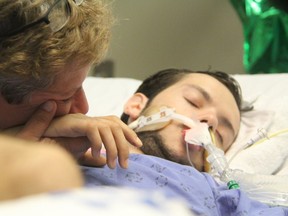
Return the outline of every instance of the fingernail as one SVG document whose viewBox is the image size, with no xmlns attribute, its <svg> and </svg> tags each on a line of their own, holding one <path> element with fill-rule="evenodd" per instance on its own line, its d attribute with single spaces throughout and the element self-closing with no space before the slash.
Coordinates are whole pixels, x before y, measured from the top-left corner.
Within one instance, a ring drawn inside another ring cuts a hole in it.
<svg viewBox="0 0 288 216">
<path fill-rule="evenodd" d="M 124 161 L 122 165 L 122 168 L 127 169 L 128 167 L 128 159 Z"/>
<path fill-rule="evenodd" d="M 110 168 L 114 169 L 115 168 L 117 163 L 116 160 L 116 159 L 110 162 Z"/>
<path fill-rule="evenodd" d="M 51 112 L 53 109 L 53 105 L 51 101 L 48 101 L 44 103 L 41 108 L 46 111 L 49 112 Z"/>
<path fill-rule="evenodd" d="M 136 140 L 137 146 L 141 147 L 143 144 L 141 140 L 139 138 L 138 136 Z"/>
</svg>

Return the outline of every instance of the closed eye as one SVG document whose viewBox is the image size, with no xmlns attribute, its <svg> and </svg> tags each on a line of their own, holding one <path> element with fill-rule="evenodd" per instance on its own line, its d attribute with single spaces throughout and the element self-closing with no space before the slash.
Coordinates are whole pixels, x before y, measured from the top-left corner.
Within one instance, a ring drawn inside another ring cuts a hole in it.
<svg viewBox="0 0 288 216">
<path fill-rule="evenodd" d="M 71 102 L 69 101 L 73 98 L 71 97 L 67 99 L 61 100 L 61 102 L 66 103 Z"/>
<path fill-rule="evenodd" d="M 196 103 L 191 101 L 191 100 L 186 99 L 187 102 L 194 107 L 199 108 L 199 107 Z"/>
</svg>

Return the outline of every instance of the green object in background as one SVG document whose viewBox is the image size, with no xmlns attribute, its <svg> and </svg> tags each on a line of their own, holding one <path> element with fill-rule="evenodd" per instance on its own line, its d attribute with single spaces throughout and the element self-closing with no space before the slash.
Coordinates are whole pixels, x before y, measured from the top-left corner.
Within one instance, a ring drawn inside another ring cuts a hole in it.
<svg viewBox="0 0 288 216">
<path fill-rule="evenodd" d="M 288 72 L 288 13 L 272 5 L 272 1 L 264 0 L 230 0 L 233 6 L 240 18 L 243 26 L 244 36 L 244 51 L 243 62 L 246 73 L 256 74 L 257 73 L 279 73 Z"/>
</svg>

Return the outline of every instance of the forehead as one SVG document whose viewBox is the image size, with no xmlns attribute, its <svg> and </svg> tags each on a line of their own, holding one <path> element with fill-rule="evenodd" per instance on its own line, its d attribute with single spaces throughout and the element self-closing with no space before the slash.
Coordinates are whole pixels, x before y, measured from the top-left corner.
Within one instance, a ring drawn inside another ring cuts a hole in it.
<svg viewBox="0 0 288 216">
<path fill-rule="evenodd" d="M 223 97 L 218 97 L 220 96 L 224 93 L 228 98 L 233 100 L 236 102 L 232 94 L 228 88 L 223 84 L 215 78 L 209 75 L 200 73 L 191 73 L 193 74 L 188 74 L 184 76 L 177 82 L 172 85 L 163 91 L 164 92 L 165 90 L 172 91 L 182 91 L 183 88 L 188 88 L 193 86 L 198 87 L 199 87 L 204 90 L 208 93 L 215 98 L 215 100 L 222 98 L 223 100 Z"/>
<path fill-rule="evenodd" d="M 86 77 L 90 67 L 90 65 L 86 65 L 82 67 L 77 67 L 77 65 L 73 64 L 69 64 L 56 76 L 52 85 L 47 89 L 46 88 L 46 92 L 49 92 L 53 94 L 64 95 L 68 95 L 72 92 L 80 88 Z"/>
</svg>

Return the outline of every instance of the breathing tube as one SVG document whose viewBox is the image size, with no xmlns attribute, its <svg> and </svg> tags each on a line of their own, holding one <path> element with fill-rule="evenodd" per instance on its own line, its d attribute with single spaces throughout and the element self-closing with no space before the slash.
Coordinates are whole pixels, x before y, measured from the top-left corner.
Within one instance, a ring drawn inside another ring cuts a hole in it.
<svg viewBox="0 0 288 216">
<path fill-rule="evenodd" d="M 191 143 L 195 144 L 195 139 L 199 141 L 208 153 L 208 157 L 206 159 L 209 163 L 211 167 L 211 174 L 215 177 L 226 183 L 229 189 L 234 189 L 241 188 L 251 198 L 270 205 L 277 205 L 284 206 L 288 207 L 288 176 L 265 175 L 257 174 L 253 174 L 247 173 L 241 170 L 235 169 L 230 169 L 229 164 L 224 154 L 223 150 L 219 149 L 215 144 L 215 139 L 212 131 L 208 127 L 206 123 L 201 123 L 196 127 L 198 127 L 198 131 L 191 129 L 186 134 L 185 141 L 190 142 L 189 136 L 190 137 L 194 136 Z M 203 133 L 199 133 L 200 130 Z"/>
<path fill-rule="evenodd" d="M 207 154 L 207 160 L 211 169 L 210 174 L 221 181 L 227 184 L 228 189 L 236 189 L 240 188 L 251 198 L 270 205 L 276 205 L 288 207 L 288 176 L 264 175 L 247 173 L 241 170 L 229 168 L 229 164 L 224 154 L 224 151 L 217 147 L 215 137 L 213 132 L 206 123 L 201 122 L 176 113 L 174 109 L 165 107 L 162 107 L 159 111 L 151 115 L 145 116 L 143 115 L 129 125 L 129 127 L 133 129 L 137 132 L 142 131 L 157 130 L 161 129 L 167 125 L 173 120 L 181 122 L 190 129 L 185 131 L 185 135 L 184 139 L 187 145 L 192 144 L 202 146 L 205 150 Z M 259 132 L 258 137 L 254 138 L 247 143 L 246 147 L 252 145 L 257 140 L 263 139 L 263 134 L 259 136 Z M 187 157 L 193 167 L 187 147 Z M 265 136 L 267 138 L 266 133 Z"/>
</svg>

